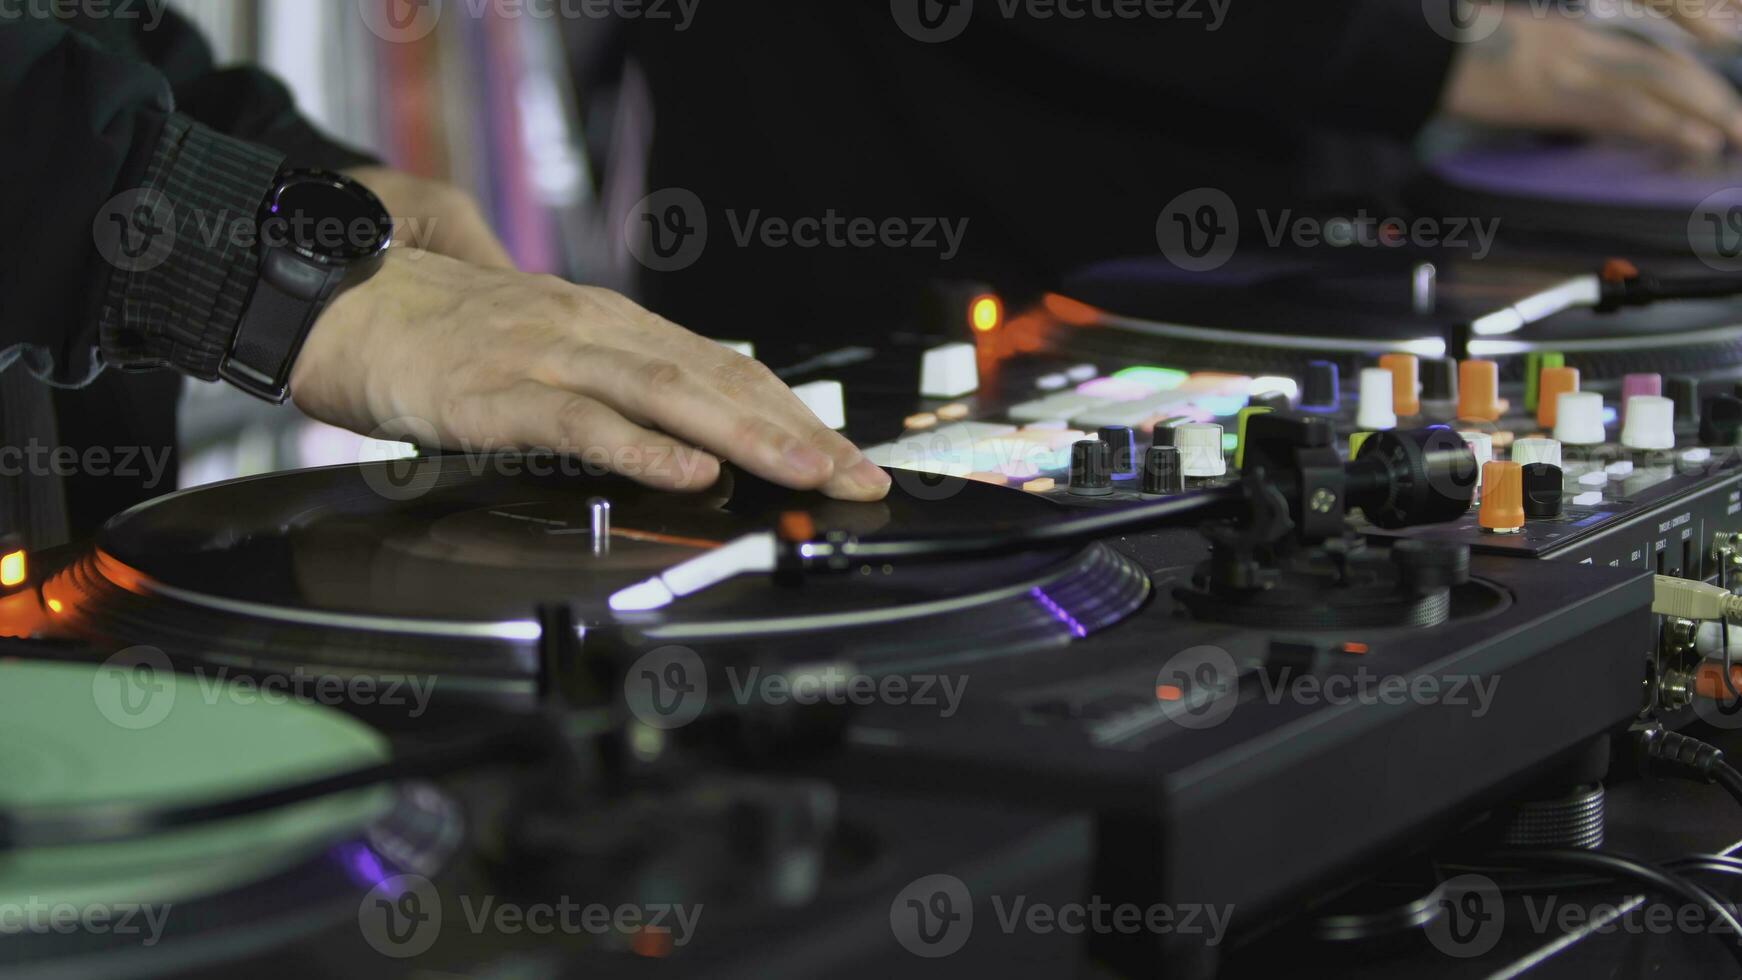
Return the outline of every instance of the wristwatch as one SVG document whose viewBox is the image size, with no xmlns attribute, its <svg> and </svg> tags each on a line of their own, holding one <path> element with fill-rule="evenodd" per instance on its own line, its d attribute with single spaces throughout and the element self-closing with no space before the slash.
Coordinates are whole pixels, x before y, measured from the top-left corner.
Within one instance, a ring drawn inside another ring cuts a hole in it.
<svg viewBox="0 0 1742 980">
<path fill-rule="evenodd" d="M 277 404 L 286 401 L 291 368 L 313 323 L 336 296 L 370 278 L 380 267 L 392 239 L 392 220 L 379 198 L 361 184 L 341 174 L 313 169 L 282 172 L 264 202 L 257 219 L 259 275 L 230 348 L 219 364 L 218 376 L 252 395 Z"/>
</svg>

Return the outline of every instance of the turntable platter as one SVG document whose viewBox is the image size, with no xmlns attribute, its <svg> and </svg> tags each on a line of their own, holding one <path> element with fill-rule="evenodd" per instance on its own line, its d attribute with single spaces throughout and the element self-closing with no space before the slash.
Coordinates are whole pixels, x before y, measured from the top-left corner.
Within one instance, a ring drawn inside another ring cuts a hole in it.
<svg viewBox="0 0 1742 980">
<path fill-rule="evenodd" d="M 225 656 L 295 649 L 332 667 L 456 670 L 500 676 L 531 676 L 538 605 L 568 602 L 582 627 L 627 626 L 661 642 L 700 644 L 753 640 L 764 653 L 779 640 L 809 658 L 819 655 L 819 636 L 854 629 L 856 649 L 918 655 L 1023 649 L 1077 638 L 1121 619 L 1145 601 L 1150 583 L 1138 568 L 1102 545 L 939 566 L 861 568 L 856 574 L 783 588 L 762 575 L 736 578 L 655 613 L 614 613 L 606 603 L 610 594 L 746 533 L 772 527 L 784 512 L 804 510 L 820 530 L 909 535 L 976 525 L 1020 526 L 1052 515 L 1054 505 L 1033 496 L 977 483 L 908 474 L 884 502 L 857 505 L 783 490 L 739 477 L 729 490 L 690 496 L 655 492 L 616 477 L 586 475 L 553 459 L 446 457 L 334 467 L 231 482 L 164 497 L 117 517 L 100 535 L 97 548 L 47 586 L 80 631 L 114 641 L 161 643 L 185 651 L 218 648 Z M 589 506 L 597 498 L 611 502 L 611 531 L 594 547 Z"/>
</svg>

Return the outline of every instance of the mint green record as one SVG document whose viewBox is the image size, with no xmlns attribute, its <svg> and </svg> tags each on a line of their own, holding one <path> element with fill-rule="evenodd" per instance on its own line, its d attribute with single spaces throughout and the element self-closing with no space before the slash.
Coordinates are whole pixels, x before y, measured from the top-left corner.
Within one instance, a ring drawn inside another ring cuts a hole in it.
<svg viewBox="0 0 1742 980">
<path fill-rule="evenodd" d="M 174 675 L 160 653 L 138 647 L 140 667 L 0 662 L 0 808 L 123 802 L 189 803 L 220 800 L 385 760 L 390 753 L 382 736 L 334 709 L 284 700 L 269 703 L 259 691 L 223 678 Z M 286 868 L 366 826 L 391 805 L 391 790 L 375 787 L 236 819 L 115 843 L 28 849 L 0 854 L 0 903 L 170 904 L 227 891 Z"/>
</svg>

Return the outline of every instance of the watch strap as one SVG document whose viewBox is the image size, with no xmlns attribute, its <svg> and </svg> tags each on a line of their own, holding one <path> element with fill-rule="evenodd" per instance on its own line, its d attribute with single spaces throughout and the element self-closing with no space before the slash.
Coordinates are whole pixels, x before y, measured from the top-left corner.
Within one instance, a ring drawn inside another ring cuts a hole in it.
<svg viewBox="0 0 1742 980">
<path fill-rule="evenodd" d="M 279 404 L 287 399 L 290 370 L 311 328 L 344 277 L 344 268 L 323 269 L 297 260 L 283 252 L 269 251 L 262 259 L 261 273 L 228 353 L 219 366 L 219 376 L 254 396 Z"/>
</svg>

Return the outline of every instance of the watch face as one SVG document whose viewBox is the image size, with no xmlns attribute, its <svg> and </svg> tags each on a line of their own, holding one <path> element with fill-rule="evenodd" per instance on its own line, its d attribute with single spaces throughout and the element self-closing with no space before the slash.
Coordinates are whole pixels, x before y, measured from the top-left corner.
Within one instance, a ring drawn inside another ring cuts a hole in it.
<svg viewBox="0 0 1742 980">
<path fill-rule="evenodd" d="M 391 241 L 392 221 L 379 199 L 360 184 L 342 176 L 324 172 L 307 172 L 286 177 L 269 201 L 260 226 L 265 246 L 289 248 L 317 262 L 350 263 L 379 254 Z"/>
</svg>

